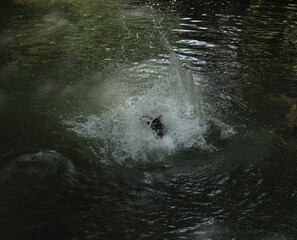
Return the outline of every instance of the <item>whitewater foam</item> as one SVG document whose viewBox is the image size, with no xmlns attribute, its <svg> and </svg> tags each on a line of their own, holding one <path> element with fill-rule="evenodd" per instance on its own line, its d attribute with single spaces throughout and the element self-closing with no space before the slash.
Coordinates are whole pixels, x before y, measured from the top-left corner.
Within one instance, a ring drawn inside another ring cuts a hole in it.
<svg viewBox="0 0 297 240">
<path fill-rule="evenodd" d="M 105 91 L 100 93 L 100 97 L 107 102 L 114 102 L 99 114 L 76 117 L 66 123 L 78 136 L 96 142 L 95 150 L 102 162 L 109 164 L 114 163 L 132 165 L 145 162 L 160 161 L 168 158 L 179 151 L 196 148 L 202 150 L 211 151 L 212 146 L 207 144 L 205 140 L 204 135 L 207 130 L 207 117 L 203 111 L 202 106 L 202 98 L 190 72 L 187 71 L 182 68 L 175 55 L 171 55 L 169 64 L 158 65 L 155 60 L 144 63 L 119 71 L 119 74 L 113 75 L 112 79 L 108 79 L 103 83 Z M 145 114 L 154 117 L 162 114 L 162 123 L 167 127 L 167 134 L 161 139 L 156 138 L 155 134 L 142 118 Z M 110 94 L 113 99 L 106 100 Z"/>
</svg>

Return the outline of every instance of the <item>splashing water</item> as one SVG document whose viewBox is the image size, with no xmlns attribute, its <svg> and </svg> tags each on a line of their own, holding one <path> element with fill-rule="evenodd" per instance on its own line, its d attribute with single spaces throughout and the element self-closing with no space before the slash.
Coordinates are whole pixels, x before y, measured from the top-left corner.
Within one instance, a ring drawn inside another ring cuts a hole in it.
<svg viewBox="0 0 297 240">
<path fill-rule="evenodd" d="M 179 151 L 194 148 L 202 150 L 211 150 L 212 147 L 205 142 L 204 135 L 207 129 L 206 116 L 203 112 L 201 104 L 202 100 L 191 74 L 182 68 L 176 56 L 172 54 L 170 57 L 169 65 L 164 66 L 155 60 L 134 66 L 124 73 L 121 71 L 119 75 L 108 80 L 107 86 L 101 94 L 102 99 L 112 98 L 112 103 L 107 109 L 100 114 L 86 117 L 78 117 L 71 121 L 67 121 L 66 124 L 71 126 L 71 130 L 79 136 L 96 142 L 96 152 L 102 161 L 106 163 L 116 163 L 128 165 L 133 165 L 137 163 L 156 161 L 161 161 L 168 158 Z M 163 139 L 158 139 L 142 117 L 145 115 L 155 117 L 162 115 L 162 123 L 166 126 L 167 132 Z"/>
</svg>

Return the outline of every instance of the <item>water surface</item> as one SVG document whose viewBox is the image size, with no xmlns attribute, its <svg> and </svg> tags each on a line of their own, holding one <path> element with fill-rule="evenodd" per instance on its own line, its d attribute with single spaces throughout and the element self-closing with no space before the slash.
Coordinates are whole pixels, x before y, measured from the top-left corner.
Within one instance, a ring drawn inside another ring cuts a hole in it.
<svg viewBox="0 0 297 240">
<path fill-rule="evenodd" d="M 297 114 L 296 110 L 297 82 L 296 62 L 297 6 L 294 1 L 224 1 L 136 1 L 67 0 L 45 1 L 16 0 L 0 2 L 0 133 L 0 239 L 264 239 L 296 239 L 297 233 Z M 155 117 L 160 115 L 168 133 L 159 140 L 146 124 L 145 115 Z"/>
</svg>

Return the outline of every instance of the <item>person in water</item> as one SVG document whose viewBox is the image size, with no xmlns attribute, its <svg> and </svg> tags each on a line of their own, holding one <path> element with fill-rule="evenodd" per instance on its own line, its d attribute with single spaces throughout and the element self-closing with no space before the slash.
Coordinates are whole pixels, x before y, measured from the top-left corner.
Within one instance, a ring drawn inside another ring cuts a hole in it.
<svg viewBox="0 0 297 240">
<path fill-rule="evenodd" d="M 157 116 L 159 117 L 153 118 L 152 118 L 148 116 L 144 116 L 142 117 L 147 118 L 147 126 L 148 124 L 155 133 L 158 138 L 163 138 L 163 137 L 165 134 L 166 130 L 165 126 L 161 121 L 162 115 Z"/>
</svg>

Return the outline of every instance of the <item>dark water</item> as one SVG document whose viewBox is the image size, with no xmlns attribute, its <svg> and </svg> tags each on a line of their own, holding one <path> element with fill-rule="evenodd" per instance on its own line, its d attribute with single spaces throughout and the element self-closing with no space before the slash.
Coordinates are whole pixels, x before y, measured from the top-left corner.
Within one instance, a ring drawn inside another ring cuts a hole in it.
<svg viewBox="0 0 297 240">
<path fill-rule="evenodd" d="M 136 1 L 66 0 L 46 1 L 14 0 L 0 3 L 0 214 L 0 239 L 230 239 L 297 240 L 297 114 L 296 107 L 297 85 L 297 4 L 294 0 L 276 1 L 227 1 L 223 0 L 211 1 Z M 142 120 L 143 115 L 160 116 L 168 131 L 163 139 L 157 139 Z"/>
</svg>

